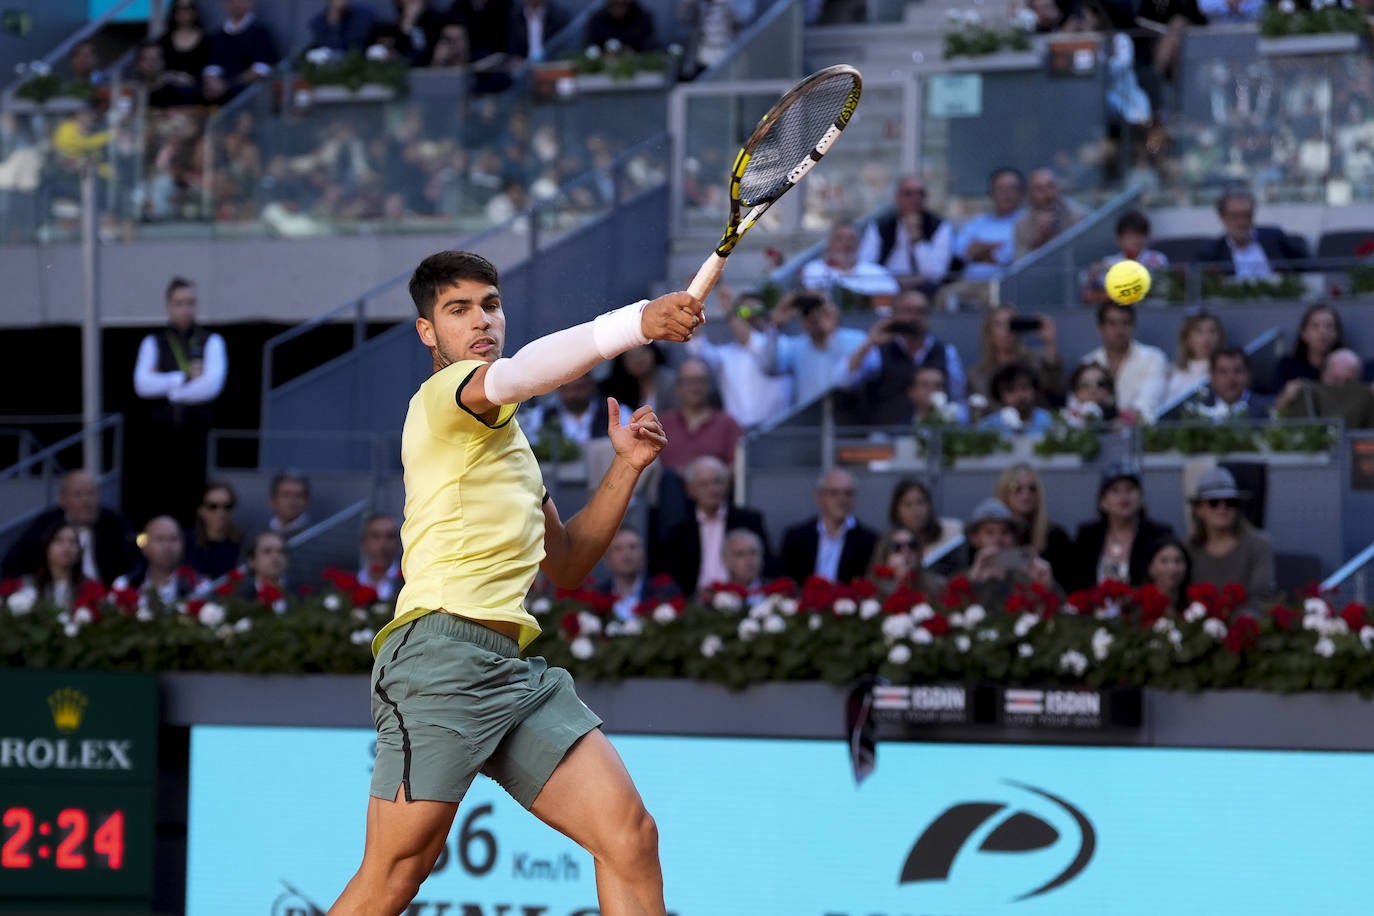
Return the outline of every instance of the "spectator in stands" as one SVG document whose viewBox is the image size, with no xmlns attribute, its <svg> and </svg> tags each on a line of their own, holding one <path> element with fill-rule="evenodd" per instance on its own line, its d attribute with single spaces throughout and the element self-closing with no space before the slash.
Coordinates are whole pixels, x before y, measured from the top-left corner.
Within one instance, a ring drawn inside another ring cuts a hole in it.
<svg viewBox="0 0 1374 916">
<path fill-rule="evenodd" d="M 910 406 L 909 413 L 895 418 L 895 422 L 904 424 L 908 423 L 944 425 L 948 424 L 963 425 L 969 422 L 967 406 L 949 399 L 945 371 L 937 366 L 921 366 L 916 369 L 907 392 L 907 400 Z"/>
<path fill-rule="evenodd" d="M 544 60 L 544 48 L 571 20 L 571 16 L 552 0 L 522 0 L 514 6 L 510 22 L 508 52 L 515 58 L 536 62 Z"/>
<path fill-rule="evenodd" d="M 1274 406 L 1282 416 L 1296 418 L 1330 418 L 1343 420 L 1347 428 L 1362 429 L 1374 428 L 1374 394 L 1361 379 L 1362 365 L 1359 356 L 1350 349 L 1337 349 L 1326 357 L 1319 382 L 1303 379 L 1294 379 L 1288 382 L 1275 400 Z"/>
<path fill-rule="evenodd" d="M 535 440 L 542 442 L 552 437 L 583 446 L 595 438 L 605 438 L 608 434 L 609 415 L 606 401 L 596 397 L 596 381 L 588 374 L 565 382 L 555 392 L 556 403 L 542 408 L 529 427 L 536 431 Z"/>
<path fill-rule="evenodd" d="M 1023 316 L 1015 324 L 1012 319 L 1018 317 L 1013 306 L 1001 305 L 988 311 L 981 330 L 979 360 L 968 372 L 968 393 L 992 398 L 991 378 L 1000 368 L 1017 363 L 1031 366 L 1037 377 L 1037 387 L 1043 400 L 1042 407 L 1062 403 L 1064 391 L 1064 365 L 1057 348 L 1057 326 L 1050 315 Z M 1025 343 L 1028 336 L 1039 337 L 1039 349 L 1032 349 Z M 1038 319 L 1033 325 L 1025 318 Z"/>
<path fill-rule="evenodd" d="M 1179 327 L 1175 360 L 1169 369 L 1165 400 L 1171 401 L 1196 387 L 1206 380 L 1211 370 L 1212 355 L 1225 343 L 1225 335 L 1220 318 L 1209 313 L 1199 313 L 1186 316 Z"/>
<path fill-rule="evenodd" d="M 171 516 L 159 516 L 150 520 L 145 527 L 142 549 L 143 561 L 139 568 L 117 578 L 112 587 L 116 589 L 134 589 L 146 599 L 165 609 L 174 607 L 179 601 L 189 598 L 204 590 L 207 581 L 190 567 L 183 565 L 185 544 L 181 527 Z"/>
<path fill-rule="evenodd" d="M 409 62 L 411 66 L 425 67 L 429 66 L 441 31 L 448 21 L 444 15 L 429 8 L 427 0 L 392 0 L 392 19 L 375 23 L 368 38 L 368 44 L 384 44 L 397 56 Z"/>
<path fill-rule="evenodd" d="M 308 510 L 310 495 L 309 481 L 300 471 L 285 470 L 273 475 L 269 493 L 269 506 L 272 513 L 268 526 L 270 531 L 276 532 L 288 537 L 302 531 L 312 523 Z"/>
<path fill-rule="evenodd" d="M 727 413 L 718 407 L 719 400 L 714 391 L 710 368 L 704 360 L 689 357 L 681 362 L 677 370 L 674 388 L 678 406 L 659 413 L 667 443 L 660 456 L 660 461 L 665 467 L 682 472 L 698 457 L 707 455 L 715 457 L 728 467 L 733 464 L 736 446 L 743 433 L 739 424 Z"/>
<path fill-rule="evenodd" d="M 1169 608 L 1176 613 L 1184 611 L 1189 603 L 1187 591 L 1192 582 L 1192 566 L 1187 545 L 1170 535 L 1158 539 L 1150 546 L 1146 569 L 1146 583 L 1153 585 L 1169 599 Z"/>
<path fill-rule="evenodd" d="M 352 0 L 325 0 L 325 8 L 310 19 L 309 26 L 311 48 L 324 48 L 339 54 L 351 52 L 363 53 L 369 45 L 377 19 L 375 12 L 365 4 L 357 3 Z"/>
<path fill-rule="evenodd" d="M 963 366 L 956 348 L 933 335 L 929 329 L 930 304 L 923 292 L 912 289 L 901 292 L 894 301 L 890 316 L 874 323 L 862 343 L 849 356 L 845 384 L 850 387 L 862 386 L 868 411 L 867 421 L 875 426 L 911 422 L 910 399 L 904 396 L 912 386 L 918 367 L 940 368 L 945 374 L 949 396 L 958 401 L 964 400 L 966 383 Z"/>
<path fill-rule="evenodd" d="M 400 538 L 400 528 L 396 518 L 386 513 L 376 512 L 368 515 L 363 522 L 360 538 L 360 561 L 357 577 L 360 584 L 372 587 L 381 601 L 390 601 L 395 597 L 404 583 L 401 567 L 402 544 Z"/>
<path fill-rule="evenodd" d="M 657 47 L 653 14 L 637 0 L 603 0 L 602 6 L 593 13 L 587 23 L 584 36 L 584 47 L 606 48 L 611 41 L 618 42 L 621 48 L 635 52 L 643 52 Z"/>
<path fill-rule="evenodd" d="M 195 284 L 182 277 L 172 277 L 164 293 L 168 324 L 161 332 L 143 337 L 135 361 L 133 386 L 145 414 L 146 434 L 132 438 L 137 460 L 126 461 L 124 506 L 139 520 L 157 514 L 169 514 L 188 524 L 197 498 L 204 487 L 209 433 L 214 424 L 215 406 L 223 392 L 228 370 L 227 350 L 223 338 L 196 323 L 197 296 Z M 145 442 L 156 442 L 157 448 L 148 449 Z"/>
<path fill-rule="evenodd" d="M 1019 433 L 1042 434 L 1050 429 L 1053 424 L 1053 417 L 1046 409 L 1037 405 L 1038 395 L 1036 377 L 1032 369 L 1024 364 L 1014 363 L 999 369 L 993 377 L 991 385 L 995 402 L 1001 407 L 981 419 L 978 424 L 980 429 L 1000 432 L 1005 435 Z"/>
<path fill-rule="evenodd" d="M 1264 0 L 1198 0 L 1198 7 L 1209 23 L 1235 24 L 1257 22 L 1265 6 Z"/>
<path fill-rule="evenodd" d="M 1345 346 L 1343 338 L 1343 325 L 1340 315 L 1332 306 L 1322 303 L 1317 303 L 1308 307 L 1302 315 L 1292 353 L 1280 358 L 1276 370 L 1275 384 L 1281 390 L 1293 379 L 1309 379 L 1315 381 L 1320 378 L 1322 367 L 1330 353 Z"/>
<path fill-rule="evenodd" d="M 1082 361 L 1095 363 L 1106 368 L 1113 376 L 1118 409 L 1122 413 L 1129 411 L 1136 420 L 1152 421 L 1164 400 L 1168 375 L 1168 362 L 1161 349 L 1134 341 L 1136 314 L 1135 308 L 1108 301 L 1097 308 L 1097 327 L 1103 345 L 1084 356 Z"/>
<path fill-rule="evenodd" d="M 928 596 L 943 594 L 947 584 L 946 578 L 925 567 L 921 561 L 922 545 L 920 537 L 913 532 L 900 527 L 884 533 L 878 540 L 864 577 L 879 588 L 879 597 L 885 598 L 904 585 Z"/>
<path fill-rule="evenodd" d="M 1216 208 L 1225 230 L 1224 235 L 1201 249 L 1197 256 L 1199 262 L 1213 265 L 1233 274 L 1237 280 L 1259 280 L 1272 281 L 1276 276 L 1275 263 L 1280 271 L 1298 269 L 1309 254 L 1302 239 L 1291 236 L 1278 226 L 1255 226 L 1256 201 L 1248 190 L 1234 189 L 1225 192 L 1218 200 Z"/>
<path fill-rule="evenodd" d="M 1096 305 L 1108 299 L 1103 285 L 1106 272 L 1113 265 L 1123 260 L 1136 260 L 1157 276 L 1169 267 L 1168 257 L 1162 252 L 1149 248 L 1151 229 L 1150 221 L 1141 211 L 1129 211 L 1118 218 L 1115 228 L 1115 238 L 1118 250 L 1090 267 L 1084 287 L 1084 301 Z"/>
<path fill-rule="evenodd" d="M 636 610 L 643 602 L 653 600 L 668 601 L 681 594 L 673 584 L 655 581 L 651 582 L 647 576 L 646 557 L 643 539 L 634 528 L 623 527 L 614 536 L 607 549 L 604 562 L 606 574 L 593 585 L 596 591 L 616 598 L 612 608 L 615 615 L 622 620 L 633 619 Z"/>
<path fill-rule="evenodd" d="M 1095 363 L 1082 363 L 1075 368 L 1070 378 L 1069 393 L 1064 412 L 1065 418 L 1079 425 L 1093 425 L 1097 423 L 1112 423 L 1117 417 L 1114 382 L 1109 372 L 1103 367 Z"/>
<path fill-rule="evenodd" d="M 826 248 L 820 257 L 807 262 L 802 268 L 801 285 L 808 290 L 824 293 L 833 299 L 841 298 L 848 294 L 866 298 L 869 304 L 882 307 L 887 305 L 898 290 L 898 282 L 885 267 L 859 259 L 859 232 L 852 222 L 843 221 L 834 224 L 829 234 Z"/>
<path fill-rule="evenodd" d="M 904 284 L 918 286 L 930 297 L 946 279 L 950 271 L 955 235 L 952 224 L 926 208 L 926 184 L 919 175 L 906 175 L 898 179 L 894 192 L 895 213 L 875 220 L 865 229 L 857 255 L 860 262 L 876 263 L 886 268 Z"/>
<path fill-rule="evenodd" d="M 1075 537 L 1071 563 L 1067 565 L 1065 588 L 1069 591 L 1090 588 L 1101 581 L 1114 580 L 1137 586 L 1143 583 L 1151 545 L 1161 537 L 1172 535 L 1172 528 L 1150 518 L 1145 508 L 1139 472 L 1129 464 L 1117 463 L 1108 467 L 1102 475 L 1097 500 L 1098 519 L 1080 525 Z"/>
<path fill-rule="evenodd" d="M 272 606 L 285 600 L 289 592 L 286 575 L 289 564 L 289 559 L 286 538 L 278 531 L 263 531 L 256 535 L 248 544 L 243 560 L 248 572 L 233 593 L 238 597 L 253 600 Z"/>
<path fill-rule="evenodd" d="M 102 86 L 107 80 L 106 74 L 102 71 L 94 42 L 88 39 L 84 39 L 77 42 L 69 51 L 67 57 L 67 66 L 70 81 L 92 89 Z"/>
<path fill-rule="evenodd" d="M 131 80 L 146 97 L 148 105 L 152 108 L 165 108 L 196 104 L 200 101 L 198 81 L 188 74 L 169 70 L 165 67 L 162 46 L 158 41 L 150 39 L 138 45 Z"/>
<path fill-rule="evenodd" d="M 1021 535 L 1016 518 L 1005 504 L 993 497 L 979 502 L 965 526 L 971 561 L 966 573 L 980 603 L 989 608 L 1001 607 L 1017 585 L 1037 584 L 1049 588 L 1054 586 L 1053 572 L 1049 563 L 1035 553 L 1033 549 L 1019 543 Z"/>
<path fill-rule="evenodd" d="M 169 11 L 167 29 L 159 39 L 163 54 L 163 62 L 167 71 L 179 75 L 183 84 L 195 87 L 198 93 L 203 73 L 210 63 L 210 43 L 201 19 L 197 0 L 172 0 Z"/>
<path fill-rule="evenodd" d="M 1268 409 L 1256 400 L 1249 389 L 1250 374 L 1248 357 L 1241 348 L 1226 346 L 1213 353 L 1210 364 L 1210 372 L 1207 386 L 1195 395 L 1192 402 L 1195 413 L 1212 418 L 1215 423 L 1262 419 L 1268 416 Z"/>
<path fill-rule="evenodd" d="M 1044 482 L 1029 464 L 1018 462 L 1003 470 L 996 481 L 993 495 L 1011 511 L 1019 532 L 1018 542 L 1033 549 L 1037 555 L 1048 561 L 1057 581 L 1068 574 L 1067 570 L 1072 562 L 1073 543 L 1066 531 L 1049 519 Z"/>
<path fill-rule="evenodd" d="M 226 102 L 251 85 L 270 75 L 280 58 L 275 38 L 267 25 L 255 20 L 255 0 L 223 0 L 225 15 L 222 27 L 209 37 L 209 62 L 202 75 L 202 92 L 207 102 L 218 104 Z"/>
<path fill-rule="evenodd" d="M 1261 602 L 1273 596 L 1276 591 L 1274 554 L 1268 538 L 1252 526 L 1240 510 L 1240 501 L 1249 495 L 1238 489 L 1231 473 L 1222 467 L 1214 467 L 1202 473 L 1191 497 L 1191 533 L 1188 544 L 1192 571 L 1196 582 L 1222 586 L 1233 581 L 1243 585 L 1250 601 Z"/>
<path fill-rule="evenodd" d="M 450 21 L 464 27 L 471 50 L 471 59 L 475 64 L 493 54 L 506 54 L 510 44 L 511 21 L 514 14 L 510 0 L 455 0 L 449 11 Z M 447 27 L 443 34 L 449 34 Z"/>
<path fill-rule="evenodd" d="M 470 34 L 464 26 L 454 23 L 448 23 L 441 28 L 427 66 L 436 69 L 464 67 L 481 59 L 476 57 L 476 49 L 470 46 Z"/>
<path fill-rule="evenodd" d="M 764 574 L 766 550 L 764 539 L 754 531 L 743 527 L 727 531 L 723 551 L 723 560 L 726 573 L 725 583 L 746 590 L 746 603 L 751 606 L 764 597 Z"/>
<path fill-rule="evenodd" d="M 93 579 L 83 572 L 83 552 L 74 526 L 59 520 L 44 528 L 35 542 L 36 562 L 20 577 L 24 587 L 33 589 L 38 599 L 69 609 L 85 584 Z"/>
<path fill-rule="evenodd" d="M 729 501 L 730 473 L 725 464 L 713 456 L 696 457 L 683 471 L 688 492 L 694 511 L 671 530 L 656 553 L 659 558 L 657 569 L 670 575 L 684 594 L 693 595 L 713 583 L 728 580 L 723 551 L 726 534 L 739 528 L 754 532 L 764 543 L 764 566 L 769 564 L 766 529 L 762 514 L 753 509 L 734 505 Z"/>
<path fill-rule="evenodd" d="M 678 15 L 681 21 L 691 32 L 685 57 L 686 67 L 685 77 L 690 79 L 724 59 L 738 32 L 755 18 L 756 0 L 680 0 Z"/>
<path fill-rule="evenodd" d="M 217 579 L 232 570 L 238 563 L 242 551 L 243 533 L 234 522 L 233 514 L 236 504 L 236 494 L 231 486 L 223 482 L 211 481 L 205 486 L 196 514 L 194 529 L 185 540 L 185 563 L 206 579 Z"/>
<path fill-rule="evenodd" d="M 1082 219 L 1087 213 L 1081 206 L 1062 196 L 1058 177 L 1054 170 L 1046 167 L 1033 170 L 1027 178 L 1027 206 L 1016 220 L 1013 234 L 1015 257 L 1022 257 L 1047 243 Z"/>
<path fill-rule="evenodd" d="M 705 361 L 714 373 L 725 409 L 743 428 L 748 429 L 764 421 L 781 416 L 792 405 L 792 377 L 785 375 L 770 375 L 764 371 L 763 355 L 767 345 L 766 332 L 769 326 L 769 313 L 758 294 L 748 293 L 736 297 L 724 282 L 717 284 L 715 291 L 720 310 L 729 326 L 731 339 L 723 343 L 712 343 L 706 334 L 696 334 L 687 344 L 687 352 Z"/>
<path fill-rule="evenodd" d="M 676 396 L 674 390 L 675 372 L 667 363 L 666 352 L 655 341 L 628 351 L 613 359 L 606 377 L 599 385 L 602 397 L 614 397 L 621 406 L 622 422 L 628 425 L 630 416 L 639 406 L 650 405 L 660 414 L 676 406 Z"/>
<path fill-rule="evenodd" d="M 96 478 L 86 471 L 77 470 L 65 473 L 59 486 L 57 507 L 40 514 L 17 539 L 6 555 L 0 569 L 5 577 L 12 578 L 34 571 L 41 563 L 53 529 L 61 523 L 75 530 L 81 550 L 82 571 L 85 576 L 108 585 L 118 576 L 133 568 L 137 560 L 137 551 L 131 529 L 124 517 L 114 510 L 100 505 L 100 491 Z"/>
<path fill-rule="evenodd" d="M 815 495 L 820 513 L 785 531 L 780 557 L 781 573 L 799 583 L 814 575 L 830 581 L 845 583 L 864 574 L 878 538 L 877 533 L 856 519 L 853 513 L 856 499 L 856 483 L 851 473 L 840 469 L 833 469 L 820 476 Z"/>
<path fill-rule="evenodd" d="M 947 574 L 957 566 L 957 560 L 945 548 L 962 534 L 962 521 L 936 517 L 929 489 L 920 481 L 905 477 L 895 485 L 889 503 L 888 521 L 889 533 L 898 529 L 914 532 L 919 539 L 922 565 L 931 564 L 933 556 L 942 558 L 933 562 L 935 571 Z"/>
<path fill-rule="evenodd" d="M 798 293 L 785 296 L 773 310 L 763 353 L 763 367 L 770 375 L 786 375 L 792 377 L 797 403 L 807 403 L 819 397 L 845 378 L 849 356 L 867 339 L 866 333 L 856 328 L 840 328 L 840 311 L 831 300 L 813 293 Z M 794 317 L 798 318 L 804 332 L 800 335 L 781 335 L 777 332 Z"/>
<path fill-rule="evenodd" d="M 1022 174 L 1014 168 L 1002 167 L 991 173 L 988 184 L 992 210 L 972 217 L 961 227 L 955 246 L 955 254 L 963 263 L 960 282 L 941 288 L 939 306 L 950 306 L 949 297 L 955 297 L 954 307 L 966 300 L 986 304 L 991 302 L 990 281 L 999 278 L 1004 270 L 1015 258 L 1015 226 L 1020 216 L 1025 184 Z"/>
</svg>

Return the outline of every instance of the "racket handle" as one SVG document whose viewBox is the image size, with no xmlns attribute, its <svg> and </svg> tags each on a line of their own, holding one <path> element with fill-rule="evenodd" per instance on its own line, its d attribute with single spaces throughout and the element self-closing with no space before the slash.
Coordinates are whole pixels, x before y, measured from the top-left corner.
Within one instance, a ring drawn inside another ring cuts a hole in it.
<svg viewBox="0 0 1374 916">
<path fill-rule="evenodd" d="M 687 292 L 703 303 L 718 281 L 724 268 L 726 259 L 713 252 L 705 261 L 688 286 Z"/>
</svg>

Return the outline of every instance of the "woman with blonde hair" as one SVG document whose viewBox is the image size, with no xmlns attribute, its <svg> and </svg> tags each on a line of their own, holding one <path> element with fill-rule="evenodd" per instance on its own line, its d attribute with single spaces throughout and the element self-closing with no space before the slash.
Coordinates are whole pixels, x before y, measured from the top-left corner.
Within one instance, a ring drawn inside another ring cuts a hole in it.
<svg viewBox="0 0 1374 916">
<path fill-rule="evenodd" d="M 1044 484 L 1034 468 L 1024 463 L 1016 463 L 1003 470 L 994 486 L 994 496 L 1009 508 L 1018 523 L 1021 544 L 1030 547 L 1051 565 L 1057 580 L 1071 548 L 1071 540 L 1064 530 L 1050 520 L 1047 509 Z"/>
<path fill-rule="evenodd" d="M 1225 468 L 1215 467 L 1201 474 L 1191 500 L 1191 531 L 1188 548 L 1194 582 L 1223 586 L 1234 581 L 1243 585 L 1250 601 L 1262 601 L 1276 593 L 1275 566 L 1272 547 L 1267 537 L 1252 526 L 1240 510 L 1240 502 L 1249 495 L 1238 489 L 1233 476 Z"/>
<path fill-rule="evenodd" d="M 1206 313 L 1190 314 L 1181 322 L 1177 336 L 1176 355 L 1170 370 L 1165 400 L 1171 401 L 1209 377 L 1211 356 L 1225 343 L 1225 335 L 1222 323 L 1218 316 Z"/>
<path fill-rule="evenodd" d="M 989 310 L 980 335 L 980 359 L 968 372 L 968 391 L 992 399 L 991 380 L 1001 368 L 1018 363 L 1030 366 L 1037 379 L 1041 406 L 1062 404 L 1064 394 L 1064 366 L 1057 349 L 1057 335 L 1055 323 L 1049 315 L 1021 316 L 1015 323 L 1016 311 L 1011 305 L 1001 305 Z M 1033 333 L 1040 338 L 1041 348 L 1034 350 L 1027 346 L 1023 334 Z"/>
<path fill-rule="evenodd" d="M 947 584 L 946 578 L 925 567 L 922 562 L 922 539 L 918 534 L 903 528 L 894 528 L 886 533 L 878 540 L 871 560 L 866 571 L 866 578 L 878 587 L 881 596 L 885 598 L 903 584 L 929 595 L 937 595 L 943 592 Z"/>
</svg>

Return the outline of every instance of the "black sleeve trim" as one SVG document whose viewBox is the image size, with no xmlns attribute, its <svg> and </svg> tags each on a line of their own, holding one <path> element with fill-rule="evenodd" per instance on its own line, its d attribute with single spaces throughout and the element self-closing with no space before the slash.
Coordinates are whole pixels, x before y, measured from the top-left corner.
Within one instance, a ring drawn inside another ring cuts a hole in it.
<svg viewBox="0 0 1374 916">
<path fill-rule="evenodd" d="M 541 506 L 549 502 L 549 500 L 552 498 L 546 488 L 544 488 L 543 496 L 541 502 Z"/>
<path fill-rule="evenodd" d="M 507 425 L 515 416 L 515 410 L 503 421 L 494 425 L 487 423 L 482 417 L 471 410 L 462 400 L 462 393 L 480 366 L 473 369 L 457 386 L 455 394 L 455 400 L 459 408 L 471 416 L 484 426 L 490 429 L 498 429 Z M 500 410 L 498 405 L 498 417 Z"/>
</svg>

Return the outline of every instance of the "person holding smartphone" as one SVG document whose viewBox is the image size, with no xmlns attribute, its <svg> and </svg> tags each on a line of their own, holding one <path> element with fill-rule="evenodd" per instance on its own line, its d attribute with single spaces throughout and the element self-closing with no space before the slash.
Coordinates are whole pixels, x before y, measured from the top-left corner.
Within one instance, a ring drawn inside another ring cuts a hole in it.
<svg viewBox="0 0 1374 916">
<path fill-rule="evenodd" d="M 1018 363 L 1030 366 L 1036 377 L 1040 406 L 1051 407 L 1064 402 L 1064 365 L 1057 347 L 1057 327 L 1052 317 L 1044 314 L 1019 315 L 1011 305 L 1001 305 L 989 311 L 982 327 L 979 360 L 968 371 L 968 392 L 992 399 L 991 380 L 1000 368 Z M 1040 346 L 1033 348 L 1026 343 L 1028 339 L 1036 339 Z"/>
<path fill-rule="evenodd" d="M 913 408 L 908 394 L 918 369 L 939 368 L 945 375 L 945 392 L 955 402 L 964 400 L 966 388 L 964 369 L 957 349 L 929 332 L 930 303 L 922 291 L 911 289 L 901 292 L 893 302 L 891 316 L 875 323 L 860 346 L 850 353 L 844 385 L 862 390 L 870 425 L 893 425 L 911 422 Z"/>
<path fill-rule="evenodd" d="M 995 607 L 1003 604 L 1018 584 L 1027 585 L 1035 583 L 1047 588 L 1054 588 L 1054 577 L 1049 563 L 1035 553 L 1034 548 L 1019 543 L 1020 524 L 1006 504 L 995 498 L 988 498 L 978 503 L 964 528 L 971 560 L 966 573 L 978 599 L 986 607 Z"/>
</svg>

